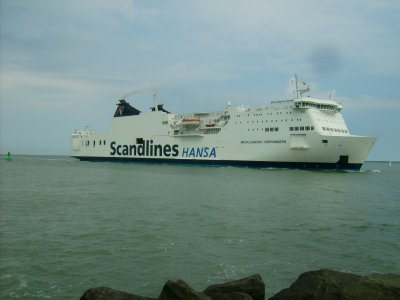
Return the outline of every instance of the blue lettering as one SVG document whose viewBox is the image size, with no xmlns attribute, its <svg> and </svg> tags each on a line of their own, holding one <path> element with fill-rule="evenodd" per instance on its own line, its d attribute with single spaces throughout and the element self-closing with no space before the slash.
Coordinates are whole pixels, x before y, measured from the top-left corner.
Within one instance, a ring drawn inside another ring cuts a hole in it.
<svg viewBox="0 0 400 300">
<path fill-rule="evenodd" d="M 193 148 L 191 148 L 189 155 L 189 157 L 195 157 L 195 149 Z"/>
<path fill-rule="evenodd" d="M 208 152 L 209 148 L 207 147 L 205 147 L 204 150 L 204 156 L 203 157 L 207 158 L 208 156 Z"/>
<path fill-rule="evenodd" d="M 209 157 L 210 157 L 214 156 L 212 157 L 216 158 L 216 149 L 214 148 L 213 147 L 210 153 Z"/>
<path fill-rule="evenodd" d="M 197 148 L 196 155 L 196 157 L 203 157 L 203 148 Z"/>
<path fill-rule="evenodd" d="M 189 148 L 183 148 L 182 155 L 182 157 L 188 157 L 189 152 Z"/>
</svg>

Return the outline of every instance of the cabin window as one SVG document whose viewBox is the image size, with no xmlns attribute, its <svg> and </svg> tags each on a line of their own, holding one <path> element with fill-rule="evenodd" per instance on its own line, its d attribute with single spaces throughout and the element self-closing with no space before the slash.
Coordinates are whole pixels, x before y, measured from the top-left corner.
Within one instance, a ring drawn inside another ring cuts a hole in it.
<svg viewBox="0 0 400 300">
<path fill-rule="evenodd" d="M 307 131 L 311 130 L 310 129 L 310 126 L 306 126 L 305 129 Z"/>
<path fill-rule="evenodd" d="M 328 142 L 328 140 L 322 140 L 323 145 L 324 144 L 327 144 Z"/>
<path fill-rule="evenodd" d="M 265 128 L 265 131 L 268 132 L 269 132 L 269 128 Z"/>
</svg>

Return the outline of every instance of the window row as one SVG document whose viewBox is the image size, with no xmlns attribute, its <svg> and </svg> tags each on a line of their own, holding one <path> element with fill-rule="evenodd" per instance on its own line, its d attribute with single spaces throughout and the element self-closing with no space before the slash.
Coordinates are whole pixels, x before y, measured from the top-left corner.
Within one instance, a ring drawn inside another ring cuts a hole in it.
<svg viewBox="0 0 400 300">
<path fill-rule="evenodd" d="M 314 126 L 298 126 L 294 127 L 289 127 L 289 131 L 312 131 L 314 130 Z"/>
<path fill-rule="evenodd" d="M 259 130 L 263 131 L 264 130 L 266 132 L 270 132 L 279 131 L 279 128 L 277 127 L 271 127 L 269 128 L 258 128 L 248 129 L 248 131 L 261 131 Z"/>
<path fill-rule="evenodd" d="M 268 122 L 272 123 L 276 122 L 277 124 L 280 120 L 280 122 L 291 122 L 289 121 L 293 122 L 294 120 L 295 119 L 289 119 L 291 120 L 286 119 L 283 119 L 279 120 L 265 120 L 265 123 L 269 123 Z M 249 124 L 260 123 L 264 123 L 264 120 L 260 120 L 262 121 L 246 121 L 248 125 Z M 237 121 L 239 122 L 235 122 L 235 124 L 242 124 L 242 121 Z M 300 119 L 297 119 L 295 120 L 300 122 L 302 121 L 301 117 Z M 243 122 L 244 124 L 244 121 Z"/>
<path fill-rule="evenodd" d="M 87 140 L 88 141 L 82 141 L 82 146 L 90 146 L 91 142 Z M 99 140 L 99 145 L 106 145 L 106 140 Z M 94 140 L 92 142 L 94 148 L 96 145 L 96 141 Z"/>
<path fill-rule="evenodd" d="M 339 132 L 340 133 L 348 133 L 348 131 L 344 129 L 330 128 L 326 127 L 322 127 L 323 131 Z"/>
<path fill-rule="evenodd" d="M 270 116 L 274 115 L 274 113 L 270 112 L 272 113 L 257 113 L 252 115 L 252 116 L 257 117 L 262 117 L 264 115 L 272 115 Z M 243 117 L 245 117 L 245 115 L 241 115 L 239 114 L 235 116 L 238 118 Z M 277 115 L 281 115 L 284 113 L 282 112 L 276 112 L 275 114 Z M 286 114 L 291 114 L 291 112 L 286 112 Z M 247 114 L 247 117 L 250 117 L 250 114 Z"/>
</svg>

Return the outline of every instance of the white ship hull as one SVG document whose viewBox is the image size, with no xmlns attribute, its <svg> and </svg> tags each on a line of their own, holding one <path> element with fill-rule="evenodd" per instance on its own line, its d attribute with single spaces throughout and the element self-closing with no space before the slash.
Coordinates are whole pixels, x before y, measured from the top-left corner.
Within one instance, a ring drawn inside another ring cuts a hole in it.
<svg viewBox="0 0 400 300">
<path fill-rule="evenodd" d="M 341 108 L 336 102 L 305 98 L 296 100 L 272 102 L 270 106 L 256 109 L 229 106 L 223 111 L 208 113 L 196 113 L 184 115 L 176 115 L 154 108 L 154 111 L 124 115 L 120 104 L 114 116 L 111 126 L 108 131 L 96 133 L 88 130 L 76 131 L 72 136 L 72 156 L 81 160 L 96 161 L 113 161 L 222 165 L 233 165 L 263 167 L 278 167 L 336 169 L 360 169 L 377 138 L 350 135 L 340 112 Z"/>
</svg>

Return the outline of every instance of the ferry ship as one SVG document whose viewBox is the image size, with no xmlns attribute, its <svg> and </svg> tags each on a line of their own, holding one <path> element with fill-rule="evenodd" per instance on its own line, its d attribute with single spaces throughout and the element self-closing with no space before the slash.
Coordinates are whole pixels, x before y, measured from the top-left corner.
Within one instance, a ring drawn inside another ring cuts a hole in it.
<svg viewBox="0 0 400 300">
<path fill-rule="evenodd" d="M 119 100 L 110 128 L 103 132 L 94 132 L 88 129 L 76 130 L 72 135 L 72 157 L 85 161 L 102 161 L 215 165 L 284 168 L 360 170 L 376 140 L 375 136 L 360 136 L 350 134 L 342 115 L 342 105 L 332 100 L 321 100 L 302 95 L 310 89 L 305 85 L 299 89 L 296 76 L 296 98 L 291 100 L 273 101 L 268 105 L 256 108 L 228 105 L 224 110 L 212 112 L 199 112 L 184 114 L 174 114 L 166 110 L 162 104 L 157 104 L 154 95 L 154 105 L 149 111 L 143 112 L 132 106 L 124 99 Z"/>
</svg>

